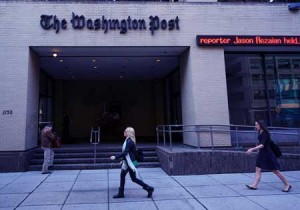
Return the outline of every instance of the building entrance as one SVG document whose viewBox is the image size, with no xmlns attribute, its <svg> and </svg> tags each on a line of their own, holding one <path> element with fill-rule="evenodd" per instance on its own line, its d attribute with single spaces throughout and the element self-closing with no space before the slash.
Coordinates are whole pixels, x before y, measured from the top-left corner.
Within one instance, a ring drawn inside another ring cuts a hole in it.
<svg viewBox="0 0 300 210">
<path fill-rule="evenodd" d="M 81 143 L 89 143 L 91 130 L 100 127 L 100 142 L 105 143 L 115 143 L 124 141 L 123 130 L 128 126 L 134 127 L 139 142 L 148 143 L 156 143 L 156 124 L 176 124 L 181 122 L 180 81 L 179 56 L 189 48 L 185 47 L 31 47 L 40 56 L 40 80 L 39 121 L 40 127 L 49 122 L 53 123 L 55 130 L 59 133 L 66 144 Z"/>
</svg>

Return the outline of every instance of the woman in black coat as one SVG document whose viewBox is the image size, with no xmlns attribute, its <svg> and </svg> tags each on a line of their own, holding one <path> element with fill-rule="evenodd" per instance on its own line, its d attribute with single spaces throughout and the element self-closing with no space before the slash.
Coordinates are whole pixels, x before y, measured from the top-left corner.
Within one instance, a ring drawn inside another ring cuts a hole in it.
<svg viewBox="0 0 300 210">
<path fill-rule="evenodd" d="M 251 148 L 247 150 L 247 154 L 251 154 L 254 151 L 259 150 L 259 151 L 256 162 L 256 171 L 254 183 L 250 185 L 246 185 L 247 188 L 252 190 L 256 190 L 261 178 L 261 170 L 263 169 L 270 170 L 279 177 L 284 184 L 284 189 L 281 191 L 285 192 L 289 192 L 292 187 L 282 173 L 279 171 L 280 167 L 276 157 L 271 149 L 270 144 L 270 140 L 271 140 L 269 131 L 263 120 L 260 120 L 254 123 L 259 135 L 258 136 L 259 144 L 255 147 Z"/>
<path fill-rule="evenodd" d="M 122 167 L 120 177 L 120 184 L 119 191 L 115 196 L 114 194 L 113 198 L 124 198 L 124 194 L 125 178 L 128 172 L 129 172 L 132 181 L 138 184 L 143 187 L 143 189 L 147 191 L 148 192 L 147 197 L 151 199 L 154 188 L 146 184 L 141 180 L 137 178 L 138 172 L 136 168 L 137 164 L 136 157 L 136 148 L 135 144 L 136 144 L 135 132 L 133 128 L 129 127 L 128 126 L 124 132 L 124 137 L 126 137 L 122 147 L 122 153 L 118 155 L 109 157 L 111 160 L 120 159 L 122 159 Z"/>
</svg>

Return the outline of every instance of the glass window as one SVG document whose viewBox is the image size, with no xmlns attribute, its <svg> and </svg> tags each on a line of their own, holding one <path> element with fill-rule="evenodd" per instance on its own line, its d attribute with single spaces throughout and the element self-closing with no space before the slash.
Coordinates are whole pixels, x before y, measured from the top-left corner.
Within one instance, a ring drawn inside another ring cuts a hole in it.
<svg viewBox="0 0 300 210">
<path fill-rule="evenodd" d="M 269 126 L 292 127 L 300 127 L 300 55 L 294 55 L 284 54 L 280 55 L 260 54 L 225 54 L 226 75 L 230 118 L 230 124 L 241 124 L 252 125 L 258 119 L 263 119 L 269 122 Z M 263 59 L 265 65 L 263 67 Z"/>
<path fill-rule="evenodd" d="M 270 97 L 271 122 L 273 126 L 292 127 L 300 127 L 300 105 L 299 84 L 300 80 L 299 74 L 299 70 L 295 70 L 300 67 L 300 56 L 294 55 L 266 55 L 266 58 L 272 59 L 274 63 L 278 68 L 273 68 L 273 81 L 268 80 L 268 84 L 269 88 L 274 92 L 274 97 Z"/>
<path fill-rule="evenodd" d="M 266 94 L 265 90 L 264 77 L 262 65 L 262 60 L 258 54 L 249 55 L 233 54 L 226 54 L 225 57 L 228 97 L 230 117 L 230 124 L 250 125 L 254 125 L 255 120 L 265 118 L 268 110 L 267 109 Z"/>
<path fill-rule="evenodd" d="M 278 68 L 279 69 L 290 69 L 290 60 L 288 59 L 278 58 L 276 61 Z"/>
<path fill-rule="evenodd" d="M 300 59 L 292 59 L 292 68 L 295 69 L 300 69 Z"/>
<path fill-rule="evenodd" d="M 261 61 L 260 58 L 249 58 L 250 68 L 251 71 L 256 70 L 260 70 L 262 69 L 261 65 Z"/>
</svg>

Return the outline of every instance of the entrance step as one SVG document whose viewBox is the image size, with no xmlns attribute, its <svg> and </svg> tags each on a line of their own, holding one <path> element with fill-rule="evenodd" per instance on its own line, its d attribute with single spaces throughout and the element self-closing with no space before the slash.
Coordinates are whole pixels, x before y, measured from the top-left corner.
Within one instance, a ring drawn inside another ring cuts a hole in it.
<svg viewBox="0 0 300 210">
<path fill-rule="evenodd" d="M 113 146 L 109 145 L 96 145 L 96 159 L 94 153 L 95 150 L 94 145 L 65 145 L 61 148 L 54 149 L 55 154 L 54 159 L 54 170 L 74 170 L 97 169 L 105 169 L 120 168 L 120 164 L 119 161 L 111 161 L 109 156 L 120 154 L 120 145 Z M 144 161 L 139 163 L 139 168 L 144 168 L 161 167 L 157 156 L 156 149 L 156 145 L 147 145 L 145 146 L 138 146 L 139 149 L 143 150 L 144 156 Z M 43 162 L 43 149 L 37 149 L 30 162 L 29 171 L 36 171 L 41 170 Z"/>
</svg>

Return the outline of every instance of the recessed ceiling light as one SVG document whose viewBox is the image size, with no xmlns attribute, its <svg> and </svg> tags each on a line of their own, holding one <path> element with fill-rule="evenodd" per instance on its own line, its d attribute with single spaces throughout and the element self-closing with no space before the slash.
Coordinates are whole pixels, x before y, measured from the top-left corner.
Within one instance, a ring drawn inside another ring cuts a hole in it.
<svg viewBox="0 0 300 210">
<path fill-rule="evenodd" d="M 95 69 L 97 69 L 97 66 L 92 67 Z"/>
<path fill-rule="evenodd" d="M 92 62 L 96 62 L 95 58 L 94 60 L 93 58 Z"/>
<path fill-rule="evenodd" d="M 53 57 L 57 57 L 57 53 L 53 53 Z"/>
<path fill-rule="evenodd" d="M 156 62 L 160 62 L 160 59 L 156 59 Z"/>
<path fill-rule="evenodd" d="M 60 62 L 62 63 L 63 61 L 61 58 Z"/>
</svg>

